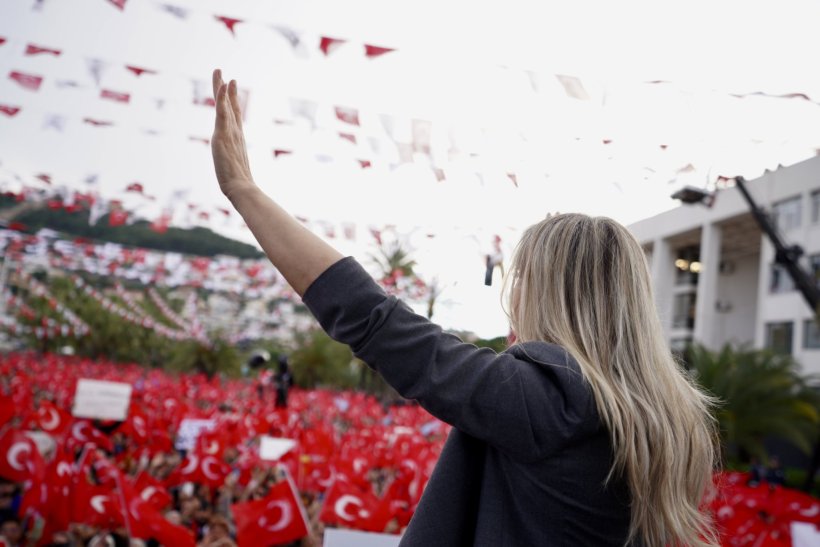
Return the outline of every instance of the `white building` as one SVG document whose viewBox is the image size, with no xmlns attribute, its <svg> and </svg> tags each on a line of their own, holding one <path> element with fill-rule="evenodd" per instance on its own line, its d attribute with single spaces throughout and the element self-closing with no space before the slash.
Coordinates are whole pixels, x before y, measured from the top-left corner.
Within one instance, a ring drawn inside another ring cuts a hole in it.
<svg viewBox="0 0 820 547">
<path fill-rule="evenodd" d="M 712 205 L 684 205 L 628 226 L 646 250 L 653 278 L 657 303 L 671 346 L 677 349 L 694 340 L 714 350 L 728 343 L 736 345 L 746 344 L 791 353 L 803 367 L 804 373 L 820 373 L 820 330 L 813 320 L 813 313 L 785 270 L 774 263 L 774 247 L 751 215 L 750 208 L 737 187 L 732 186 L 718 191 Z M 745 184 L 755 202 L 773 217 L 786 246 L 797 244 L 805 251 L 800 264 L 815 279 L 820 280 L 820 156 L 789 167 L 782 167 Z"/>
</svg>

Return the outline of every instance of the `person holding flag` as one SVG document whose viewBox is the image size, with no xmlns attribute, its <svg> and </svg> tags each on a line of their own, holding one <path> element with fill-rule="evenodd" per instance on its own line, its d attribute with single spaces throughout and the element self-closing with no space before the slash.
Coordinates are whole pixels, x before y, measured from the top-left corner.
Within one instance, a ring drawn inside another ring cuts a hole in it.
<svg viewBox="0 0 820 547">
<path fill-rule="evenodd" d="M 404 546 L 551 546 L 555 545 L 636 546 L 685 545 L 695 547 L 719 545 L 714 527 L 700 505 L 717 459 L 715 425 L 709 413 L 713 403 L 678 366 L 666 342 L 653 299 L 651 281 L 643 249 L 625 228 L 609 218 L 572 214 L 554 215 L 528 228 L 518 244 L 505 278 L 508 314 L 516 342 L 501 354 L 462 342 L 382 290 L 353 257 L 345 257 L 284 210 L 254 183 L 247 155 L 236 82 L 224 83 L 220 69 L 212 74 L 217 119 L 211 144 L 216 175 L 221 189 L 245 221 L 266 254 L 332 338 L 349 345 L 357 356 L 376 370 L 405 398 L 417 400 L 428 412 L 454 426 L 400 545 Z"/>
</svg>

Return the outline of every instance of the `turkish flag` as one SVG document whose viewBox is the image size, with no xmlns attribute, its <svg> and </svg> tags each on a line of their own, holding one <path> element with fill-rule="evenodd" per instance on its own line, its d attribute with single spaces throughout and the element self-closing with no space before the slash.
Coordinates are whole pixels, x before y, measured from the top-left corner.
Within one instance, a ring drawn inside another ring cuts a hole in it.
<svg viewBox="0 0 820 547">
<path fill-rule="evenodd" d="M 12 117 L 16 115 L 21 109 L 21 107 L 0 104 L 0 111 L 7 116 Z"/>
<path fill-rule="evenodd" d="M 50 499 L 57 500 L 66 500 L 70 498 L 72 486 L 75 476 L 74 460 L 71 454 L 62 445 L 58 444 L 54 459 L 49 466 L 47 474 L 47 481 L 51 488 Z M 49 521 L 54 523 L 55 529 L 62 530 L 68 529 L 71 518 L 71 505 L 66 503 L 52 503 L 49 512 Z"/>
<path fill-rule="evenodd" d="M 135 480 L 133 485 L 137 495 L 143 500 L 149 504 L 156 510 L 160 511 L 171 504 L 173 499 L 161 482 L 149 474 L 145 471 L 141 471 Z"/>
<path fill-rule="evenodd" d="M 143 68 L 132 65 L 125 65 L 125 68 L 130 71 L 136 76 L 138 77 L 144 74 L 154 74 L 158 73 L 154 70 Z"/>
<path fill-rule="evenodd" d="M 24 55 L 30 56 L 40 54 L 50 54 L 55 56 L 59 56 L 61 54 L 61 50 L 39 46 L 32 44 L 28 44 L 24 53 Z"/>
<path fill-rule="evenodd" d="M 394 51 L 394 49 L 390 48 L 381 47 L 368 44 L 365 44 L 365 53 L 368 58 L 372 58 L 380 56 L 386 53 Z"/>
<path fill-rule="evenodd" d="M 333 483 L 326 494 L 324 503 L 319 516 L 322 523 L 345 526 L 360 529 L 370 529 L 373 516 L 380 502 L 372 492 L 359 487 L 342 475 L 337 475 Z"/>
<path fill-rule="evenodd" d="M 308 535 L 308 520 L 296 490 L 289 478 L 271 487 L 267 497 L 263 499 L 231 505 L 231 510 L 236 526 L 237 547 L 248 547 L 262 545 L 277 545 L 296 541 Z"/>
<path fill-rule="evenodd" d="M 326 56 L 330 54 L 342 44 L 346 42 L 346 40 L 322 36 L 320 40 L 320 49 Z"/>
<path fill-rule="evenodd" d="M 43 77 L 41 76 L 23 73 L 18 71 L 10 71 L 9 78 L 17 82 L 22 87 L 31 91 L 37 91 L 40 87 L 43 81 Z"/>
<path fill-rule="evenodd" d="M 231 33 L 232 35 L 236 35 L 235 34 L 234 26 L 242 22 L 242 20 L 234 18 L 223 16 L 216 16 L 215 14 L 214 18 L 223 23 Z"/>
<path fill-rule="evenodd" d="M 7 429 L 0 438 L 0 476 L 10 481 L 22 483 L 29 479 L 38 469 L 43 467 L 42 459 L 33 440 L 17 429 Z"/>
<path fill-rule="evenodd" d="M 101 449 L 111 452 L 113 451 L 113 445 L 110 439 L 94 427 L 89 420 L 77 420 L 71 427 L 67 441 L 69 447 L 83 446 L 89 443 L 94 444 Z"/>
<path fill-rule="evenodd" d="M 124 103 L 128 103 L 130 99 L 130 95 L 127 93 L 112 91 L 113 90 L 101 89 L 101 98 L 108 99 L 119 102 Z"/>
<path fill-rule="evenodd" d="M 70 414 L 50 401 L 46 400 L 42 400 L 35 415 L 36 424 L 39 428 L 47 433 L 55 435 L 60 435 L 68 429 L 72 418 Z"/>
<path fill-rule="evenodd" d="M 118 527 L 124 524 L 119 497 L 112 487 L 91 483 L 84 472 L 75 483 L 71 497 L 72 503 L 72 509 L 71 522 L 84 523 L 92 526 L 109 527 L 107 526 Z"/>
</svg>

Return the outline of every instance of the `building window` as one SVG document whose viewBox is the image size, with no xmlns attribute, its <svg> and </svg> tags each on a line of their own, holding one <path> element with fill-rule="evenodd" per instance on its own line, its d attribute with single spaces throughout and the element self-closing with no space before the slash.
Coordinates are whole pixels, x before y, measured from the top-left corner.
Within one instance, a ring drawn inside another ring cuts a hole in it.
<svg viewBox="0 0 820 547">
<path fill-rule="evenodd" d="M 772 207 L 772 218 L 778 229 L 785 232 L 798 227 L 801 225 L 801 215 L 802 205 L 801 196 L 792 198 L 775 203 Z"/>
<path fill-rule="evenodd" d="M 820 223 L 820 190 L 816 190 L 811 193 L 810 197 L 811 203 L 811 220 L 812 224 L 816 224 Z"/>
<path fill-rule="evenodd" d="M 767 348 L 777 353 L 786 354 L 792 354 L 793 323 L 791 322 L 766 323 L 766 337 L 765 344 Z"/>
<path fill-rule="evenodd" d="M 776 294 L 779 293 L 783 293 L 795 290 L 795 285 L 793 279 L 785 267 L 779 264 L 772 264 L 770 272 L 770 293 Z"/>
<path fill-rule="evenodd" d="M 696 285 L 701 266 L 699 255 L 700 250 L 698 245 L 678 248 L 675 263 L 676 272 L 675 285 Z"/>
<path fill-rule="evenodd" d="M 684 293 L 675 295 L 673 313 L 673 328 L 682 328 L 693 329 L 695 320 L 696 293 Z"/>
<path fill-rule="evenodd" d="M 809 271 L 817 286 L 820 288 L 820 254 L 815 254 L 807 256 Z"/>
<path fill-rule="evenodd" d="M 803 338 L 803 347 L 806 349 L 820 349 L 820 329 L 816 320 L 811 319 L 804 321 Z"/>
</svg>

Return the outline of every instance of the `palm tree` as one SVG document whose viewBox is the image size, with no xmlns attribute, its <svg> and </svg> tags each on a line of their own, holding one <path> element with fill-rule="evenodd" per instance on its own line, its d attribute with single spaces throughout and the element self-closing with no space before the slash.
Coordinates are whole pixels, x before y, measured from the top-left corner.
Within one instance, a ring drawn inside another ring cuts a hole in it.
<svg viewBox="0 0 820 547">
<path fill-rule="evenodd" d="M 820 395 L 809 385 L 815 378 L 801 375 L 796 361 L 789 355 L 776 354 L 769 351 L 744 348 L 734 349 L 727 345 L 719 353 L 711 352 L 697 344 L 689 349 L 687 359 L 691 372 L 699 384 L 722 401 L 716 410 L 725 459 L 736 459 L 746 463 L 750 457 L 766 458 L 764 439 L 774 436 L 783 439 L 809 454 L 817 437 L 820 420 Z"/>
</svg>

